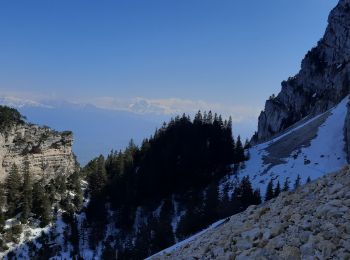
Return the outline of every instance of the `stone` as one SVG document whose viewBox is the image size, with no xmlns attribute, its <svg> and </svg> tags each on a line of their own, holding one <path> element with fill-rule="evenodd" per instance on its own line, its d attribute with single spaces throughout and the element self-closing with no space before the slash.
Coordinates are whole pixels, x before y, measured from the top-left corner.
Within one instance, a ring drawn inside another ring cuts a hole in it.
<svg viewBox="0 0 350 260">
<path fill-rule="evenodd" d="M 28 160 L 30 171 L 34 179 L 45 177 L 46 182 L 58 175 L 71 175 L 77 168 L 77 163 L 72 150 L 73 136 L 71 132 L 58 132 L 46 127 L 41 127 L 26 123 L 15 125 L 5 133 L 0 133 L 0 183 L 5 179 L 13 164 L 16 164 L 20 171 L 21 172 L 25 160 Z"/>
<path fill-rule="evenodd" d="M 296 247 L 290 246 L 284 246 L 281 254 L 282 258 L 286 260 L 300 260 L 301 258 L 300 254 L 300 250 Z"/>
</svg>

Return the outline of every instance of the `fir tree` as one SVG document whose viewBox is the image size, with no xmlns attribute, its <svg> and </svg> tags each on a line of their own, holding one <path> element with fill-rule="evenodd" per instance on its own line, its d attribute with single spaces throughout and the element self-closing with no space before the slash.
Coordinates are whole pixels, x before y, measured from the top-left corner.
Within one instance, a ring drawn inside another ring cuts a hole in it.
<svg viewBox="0 0 350 260">
<path fill-rule="evenodd" d="M 306 183 L 310 183 L 311 181 L 311 180 L 310 176 L 309 176 L 306 181 Z"/>
<path fill-rule="evenodd" d="M 289 179 L 288 176 L 285 180 L 283 187 L 283 190 L 284 192 L 289 190 Z"/>
<path fill-rule="evenodd" d="M 261 196 L 260 189 L 256 189 L 255 191 L 254 189 L 253 199 L 254 197 L 253 202 L 252 204 L 254 205 L 258 205 L 261 204 L 262 201 Z"/>
<path fill-rule="evenodd" d="M 247 138 L 244 145 L 244 149 L 250 149 L 251 147 L 250 143 L 248 139 Z"/>
<path fill-rule="evenodd" d="M 280 183 L 278 180 L 277 185 L 275 188 L 274 193 L 274 197 L 277 197 L 281 192 L 281 188 Z"/>
<path fill-rule="evenodd" d="M 236 154 L 235 155 L 236 159 L 235 157 L 236 163 L 237 163 L 245 161 L 246 158 L 244 153 L 244 149 L 241 141 L 241 137 L 239 136 L 238 135 L 235 147 Z"/>
<path fill-rule="evenodd" d="M 97 159 L 96 166 L 96 170 L 92 172 L 90 176 L 89 177 L 89 189 L 91 196 L 92 200 L 96 199 L 101 195 L 104 188 L 106 184 L 107 179 L 106 172 L 104 164 L 104 158 L 102 155 Z"/>
<path fill-rule="evenodd" d="M 33 212 L 41 221 L 40 226 L 43 227 L 49 224 L 49 223 L 51 219 L 51 204 L 47 194 L 46 193 L 44 186 L 42 182 L 38 182 L 34 184 L 33 191 Z"/>
<path fill-rule="evenodd" d="M 75 195 L 73 200 L 73 204 L 74 204 L 76 209 L 79 210 L 81 209 L 83 201 L 83 192 L 81 188 L 81 180 L 80 175 L 78 171 L 76 171 L 70 176 L 69 181 L 70 188 L 74 193 Z"/>
<path fill-rule="evenodd" d="M 9 217 L 13 217 L 17 212 L 19 208 L 21 199 L 21 177 L 15 164 L 13 164 L 9 173 L 5 181 L 5 190 L 7 201 L 7 216 Z"/>
<path fill-rule="evenodd" d="M 189 201 L 186 206 L 187 210 L 186 212 L 181 218 L 177 227 L 176 233 L 177 237 L 182 239 L 187 237 L 188 236 L 197 232 L 204 226 L 203 223 L 203 203 L 202 192 L 198 191 L 190 191 L 188 195 L 187 196 Z"/>
<path fill-rule="evenodd" d="M 219 205 L 219 212 L 220 218 L 225 218 L 229 216 L 233 215 L 233 209 L 232 204 L 230 200 L 229 193 L 230 188 L 228 183 L 224 185 L 223 191 L 223 195 Z"/>
<path fill-rule="evenodd" d="M 74 216 L 73 215 L 73 219 L 70 224 L 70 235 L 69 239 L 73 248 L 73 255 L 78 255 L 79 253 L 79 231 L 77 218 Z"/>
<path fill-rule="evenodd" d="M 297 179 L 295 181 L 294 185 L 294 189 L 296 189 L 300 186 L 301 182 L 301 178 L 299 174 L 298 173 Z"/>
<path fill-rule="evenodd" d="M 170 245 L 174 244 L 175 240 L 171 223 L 172 223 L 172 217 L 174 212 L 173 203 L 171 198 L 166 198 L 161 208 L 159 216 L 159 219 L 156 224 L 154 237 L 153 240 L 154 246 L 153 250 L 158 252 L 165 248 L 169 247 Z"/>
<path fill-rule="evenodd" d="M 207 190 L 204 202 L 204 210 L 203 215 L 204 213 L 205 218 L 204 222 L 207 223 L 204 225 L 207 225 L 217 220 L 218 216 L 219 197 L 218 186 L 216 182 L 212 182 L 209 186 Z"/>
<path fill-rule="evenodd" d="M 270 199 L 274 198 L 274 191 L 273 184 L 273 180 L 271 179 L 267 186 L 266 192 L 265 195 L 265 201 L 272 200 Z"/>
<path fill-rule="evenodd" d="M 233 211 L 234 213 L 238 213 L 245 210 L 249 206 L 258 203 L 259 197 L 258 199 L 257 193 L 255 196 L 254 194 L 249 177 L 245 176 L 240 183 L 234 190 L 234 192 L 232 196 L 232 204 L 234 209 Z"/>
<path fill-rule="evenodd" d="M 32 186 L 33 186 L 30 172 L 29 167 L 29 162 L 27 158 L 24 163 L 23 169 L 23 181 L 21 202 L 22 213 L 21 217 L 21 221 L 24 223 L 28 220 L 30 213 L 32 209 Z"/>
</svg>

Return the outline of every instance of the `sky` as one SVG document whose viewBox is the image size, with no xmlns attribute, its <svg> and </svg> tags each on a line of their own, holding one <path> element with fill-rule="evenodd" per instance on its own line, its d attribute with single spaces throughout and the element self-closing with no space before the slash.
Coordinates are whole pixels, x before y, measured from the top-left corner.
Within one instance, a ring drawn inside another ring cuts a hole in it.
<svg viewBox="0 0 350 260">
<path fill-rule="evenodd" d="M 295 74 L 299 69 L 301 60 L 305 54 L 322 36 L 326 26 L 328 13 L 337 4 L 336 0 L 250 0 L 150 0 L 100 1 L 80 0 L 24 1 L 0 1 L 0 90 L 18 92 L 55 98 L 69 97 L 78 100 L 106 97 L 120 100 L 138 98 L 168 102 L 168 99 L 195 101 L 193 107 L 199 101 L 226 107 L 245 107 L 251 113 L 262 109 L 266 98 L 273 93 L 278 93 L 281 81 Z"/>
</svg>

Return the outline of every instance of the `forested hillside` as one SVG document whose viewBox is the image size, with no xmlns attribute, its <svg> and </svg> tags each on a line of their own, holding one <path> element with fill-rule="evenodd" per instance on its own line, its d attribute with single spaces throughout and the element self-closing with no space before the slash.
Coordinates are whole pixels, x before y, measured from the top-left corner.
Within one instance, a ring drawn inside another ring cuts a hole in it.
<svg viewBox="0 0 350 260">
<path fill-rule="evenodd" d="M 113 223 L 118 232 L 109 238 L 112 241 L 119 241 L 115 245 L 121 259 L 140 259 L 158 251 L 204 228 L 215 220 L 225 217 L 242 210 L 252 203 L 259 203 L 260 195 L 258 191 L 254 193 L 248 179 L 242 180 L 241 191 L 243 197 L 242 205 L 230 201 L 228 186 L 219 194 L 219 180 L 236 169 L 247 159 L 240 137 L 233 139 L 231 119 L 227 120 L 211 112 L 205 113 L 198 112 L 193 120 L 186 115 L 172 119 L 169 123 L 165 123 L 149 139 L 145 139 L 139 148 L 132 141 L 124 151 L 111 152 L 106 159 L 101 156 L 93 160 L 82 170 L 87 177 L 90 202 L 87 208 L 87 221 L 91 229 L 89 237 L 91 247 L 95 248 L 106 235 L 108 224 Z M 105 254 L 114 252 L 114 248 L 107 246 Z M 108 219 L 108 211 L 113 212 L 113 219 Z"/>
</svg>

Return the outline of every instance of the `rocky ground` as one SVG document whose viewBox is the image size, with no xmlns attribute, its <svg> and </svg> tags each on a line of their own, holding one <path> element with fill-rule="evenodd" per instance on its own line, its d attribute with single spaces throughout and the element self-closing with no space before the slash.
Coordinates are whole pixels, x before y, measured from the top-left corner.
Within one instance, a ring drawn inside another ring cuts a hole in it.
<svg viewBox="0 0 350 260">
<path fill-rule="evenodd" d="M 206 232 L 189 243 L 178 248 L 171 253 L 155 256 L 151 259 L 278 259 L 350 259 L 350 170 L 348 166 L 340 171 L 324 176 L 318 180 L 303 186 L 292 192 L 283 192 L 277 198 L 258 206 L 252 206 L 242 213 L 231 217 L 228 221 L 214 229 Z"/>
</svg>

